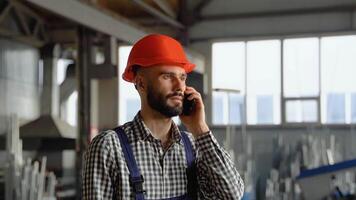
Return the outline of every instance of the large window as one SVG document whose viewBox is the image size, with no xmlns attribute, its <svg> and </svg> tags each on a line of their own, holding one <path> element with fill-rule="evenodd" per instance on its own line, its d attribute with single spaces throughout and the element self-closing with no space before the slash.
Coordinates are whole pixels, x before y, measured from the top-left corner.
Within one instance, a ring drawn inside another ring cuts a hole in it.
<svg viewBox="0 0 356 200">
<path fill-rule="evenodd" d="M 246 46 L 244 42 L 231 42 L 227 43 L 219 43 L 213 44 L 212 50 L 213 54 L 212 60 L 213 64 L 213 78 L 212 82 L 213 88 L 213 114 L 212 119 L 214 124 L 241 124 L 244 114 L 243 108 L 245 91 L 245 72 L 246 68 L 245 55 Z"/>
<path fill-rule="evenodd" d="M 61 118 L 71 125 L 73 126 L 77 126 L 78 121 L 77 123 L 78 114 L 77 110 L 78 104 L 78 92 L 74 91 L 63 104 L 62 103 L 60 110 Z M 66 73 L 68 66 L 68 65 L 73 63 L 73 61 L 68 59 L 59 59 L 57 65 L 57 83 L 58 85 L 62 84 L 66 77 Z"/>
<path fill-rule="evenodd" d="M 240 124 L 246 121 L 246 112 L 248 124 L 278 124 L 280 121 L 280 40 L 264 40 L 262 41 L 237 42 L 221 43 L 215 43 L 212 48 L 213 54 L 213 78 L 212 82 L 213 88 L 213 124 Z"/>
<path fill-rule="evenodd" d="M 322 114 L 322 122 L 327 123 L 348 123 L 352 122 L 355 123 L 355 105 L 356 83 L 356 61 L 355 57 L 356 53 L 356 36 L 340 36 L 336 37 L 327 37 L 321 38 L 321 74 L 322 86 L 321 90 Z"/>
<path fill-rule="evenodd" d="M 280 40 L 243 41 L 214 43 L 212 47 L 213 71 L 212 77 L 213 95 L 213 124 L 242 124 L 245 115 L 247 124 L 255 125 L 266 124 L 312 123 L 339 124 L 356 123 L 356 66 L 356 35 L 346 36 L 292 38 Z M 232 94 L 231 89 L 241 92 Z"/>
<path fill-rule="evenodd" d="M 283 79 L 284 105 L 286 109 L 286 123 L 311 122 L 318 122 L 319 94 L 319 38 L 299 38 L 297 39 L 287 39 L 283 41 Z"/>
<path fill-rule="evenodd" d="M 251 41 L 247 42 L 247 118 L 248 124 L 276 124 L 280 123 L 280 94 L 281 89 L 280 78 L 281 74 L 280 61 L 281 54 L 280 49 L 280 40 L 264 40 L 262 41 Z"/>
</svg>

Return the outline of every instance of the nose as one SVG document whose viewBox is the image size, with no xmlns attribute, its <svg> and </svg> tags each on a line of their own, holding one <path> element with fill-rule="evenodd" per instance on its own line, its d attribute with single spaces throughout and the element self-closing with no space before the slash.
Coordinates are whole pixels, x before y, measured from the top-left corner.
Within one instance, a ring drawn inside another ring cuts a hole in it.
<svg viewBox="0 0 356 200">
<path fill-rule="evenodd" d="M 186 85 L 185 80 L 181 80 L 181 79 L 177 77 L 176 76 L 174 85 L 175 87 L 175 91 L 179 91 L 184 92 L 186 87 Z"/>
</svg>

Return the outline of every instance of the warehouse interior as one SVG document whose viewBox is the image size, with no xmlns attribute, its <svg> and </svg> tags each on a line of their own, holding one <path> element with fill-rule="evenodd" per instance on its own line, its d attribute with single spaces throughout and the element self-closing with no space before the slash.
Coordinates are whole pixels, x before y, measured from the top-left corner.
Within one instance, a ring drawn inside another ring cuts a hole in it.
<svg viewBox="0 0 356 200">
<path fill-rule="evenodd" d="M 356 199 L 356 2 L 352 0 L 248 0 L 68 0 L 64 1 L 46 0 L 0 0 L 0 199 L 80 199 L 81 175 L 84 154 L 92 138 L 104 130 L 111 129 L 132 119 L 140 109 L 140 100 L 134 87 L 121 79 L 131 47 L 137 40 L 150 33 L 166 34 L 181 42 L 190 61 L 196 64 L 195 70 L 188 75 L 187 84 L 197 89 L 202 95 L 205 104 L 206 118 L 210 129 L 219 142 L 229 153 L 244 181 L 245 187 L 243 199 L 272 200 Z M 179 119 L 175 118 L 175 122 L 180 124 Z"/>
</svg>

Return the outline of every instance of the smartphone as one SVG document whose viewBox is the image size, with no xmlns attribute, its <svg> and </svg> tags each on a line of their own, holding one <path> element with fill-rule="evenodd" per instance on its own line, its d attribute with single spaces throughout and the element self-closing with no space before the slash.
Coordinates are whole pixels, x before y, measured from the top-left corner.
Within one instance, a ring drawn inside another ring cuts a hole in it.
<svg viewBox="0 0 356 200">
<path fill-rule="evenodd" d="M 185 95 L 184 97 L 183 104 L 183 113 L 181 114 L 186 115 L 190 115 L 193 111 L 195 106 L 195 102 L 194 98 L 193 100 L 188 100 L 189 95 Z"/>
</svg>

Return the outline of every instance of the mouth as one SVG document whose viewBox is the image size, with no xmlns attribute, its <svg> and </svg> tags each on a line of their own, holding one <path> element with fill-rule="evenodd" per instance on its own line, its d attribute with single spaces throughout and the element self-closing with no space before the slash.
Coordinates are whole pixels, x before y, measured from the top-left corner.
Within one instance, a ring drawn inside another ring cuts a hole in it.
<svg viewBox="0 0 356 200">
<path fill-rule="evenodd" d="M 183 97 L 179 95 L 174 95 L 176 96 L 172 96 L 168 98 L 174 101 L 176 101 L 182 103 L 183 101 Z"/>
<path fill-rule="evenodd" d="M 183 101 L 183 97 L 181 96 L 173 96 L 168 98 L 173 100 L 182 102 Z"/>
</svg>

